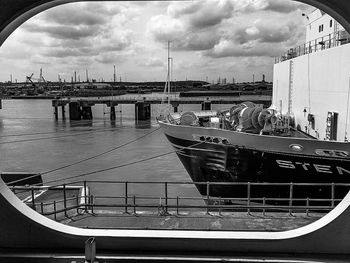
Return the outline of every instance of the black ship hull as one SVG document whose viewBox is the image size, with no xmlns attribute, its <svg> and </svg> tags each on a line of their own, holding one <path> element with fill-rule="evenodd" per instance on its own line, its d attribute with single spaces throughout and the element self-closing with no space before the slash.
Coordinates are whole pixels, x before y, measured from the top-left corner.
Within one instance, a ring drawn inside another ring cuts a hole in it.
<svg viewBox="0 0 350 263">
<path fill-rule="evenodd" d="M 238 183 L 234 185 L 224 185 L 217 184 L 211 185 L 209 190 L 210 196 L 226 198 L 247 198 L 247 185 L 239 183 L 278 183 L 286 185 L 267 185 L 251 186 L 249 191 L 252 198 L 288 198 L 290 194 L 289 183 L 304 184 L 294 187 L 293 198 L 332 198 L 330 185 L 324 186 L 319 184 L 344 183 L 350 183 L 350 160 L 346 150 L 349 146 L 343 143 L 333 143 L 307 139 L 303 140 L 299 139 L 270 137 L 252 134 L 250 139 L 248 134 L 240 134 L 236 132 L 207 128 L 182 127 L 164 123 L 160 123 L 169 141 L 177 151 L 178 156 L 191 178 L 195 182 L 219 182 Z M 349 189 L 345 186 L 338 186 L 333 193 L 333 198 L 343 198 Z M 200 193 L 204 196 L 208 195 L 206 184 L 196 185 Z M 300 145 L 303 151 L 297 152 L 291 150 L 291 145 Z"/>
</svg>

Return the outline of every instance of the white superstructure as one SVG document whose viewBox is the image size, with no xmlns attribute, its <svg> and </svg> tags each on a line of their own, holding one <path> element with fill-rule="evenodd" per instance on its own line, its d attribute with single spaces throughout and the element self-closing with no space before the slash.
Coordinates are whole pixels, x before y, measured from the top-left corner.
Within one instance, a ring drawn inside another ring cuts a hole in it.
<svg viewBox="0 0 350 263">
<path fill-rule="evenodd" d="M 306 29 L 306 43 L 335 33 L 339 31 L 344 31 L 344 28 L 333 18 L 319 9 L 315 9 L 313 12 L 308 15 L 302 14 L 307 18 L 308 22 Z"/>
<path fill-rule="evenodd" d="M 291 49 L 285 54 L 278 58 L 274 67 L 273 96 L 273 104 L 284 114 L 288 113 L 294 117 L 296 125 L 299 129 L 321 140 L 348 141 L 350 138 L 350 39 L 348 34 L 333 18 L 319 10 L 315 10 L 309 16 L 304 15 L 308 20 L 306 27 L 306 39 L 305 44 L 299 47 Z"/>
</svg>

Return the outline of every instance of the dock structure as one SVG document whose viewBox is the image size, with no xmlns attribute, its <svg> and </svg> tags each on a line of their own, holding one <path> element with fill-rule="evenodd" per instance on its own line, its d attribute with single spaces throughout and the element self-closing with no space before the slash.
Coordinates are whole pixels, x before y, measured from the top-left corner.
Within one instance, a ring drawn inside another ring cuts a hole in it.
<svg viewBox="0 0 350 263">
<path fill-rule="evenodd" d="M 91 119 L 93 118 L 91 108 L 93 106 L 99 104 L 105 105 L 110 108 L 110 120 L 116 120 L 115 106 L 122 104 L 135 104 L 135 120 L 147 120 L 151 118 L 151 104 L 162 104 L 163 101 L 168 101 L 158 97 L 144 97 L 140 98 L 130 97 L 120 97 L 122 98 L 104 99 L 94 99 L 90 98 L 78 99 L 67 99 L 65 98 L 52 100 L 52 106 L 54 109 L 54 115 L 57 120 L 59 116 L 57 108 L 62 107 L 62 118 L 65 119 L 65 106 L 69 105 L 69 116 L 70 120 Z M 171 98 L 170 103 L 176 113 L 180 104 L 201 104 L 202 110 L 211 110 L 212 104 L 223 104 L 232 105 L 241 103 L 247 101 L 249 101 L 266 106 L 270 106 L 271 102 L 271 96 L 267 95 L 244 95 L 240 96 L 223 98 L 205 98 L 205 99 L 196 97 L 194 98 Z"/>
</svg>

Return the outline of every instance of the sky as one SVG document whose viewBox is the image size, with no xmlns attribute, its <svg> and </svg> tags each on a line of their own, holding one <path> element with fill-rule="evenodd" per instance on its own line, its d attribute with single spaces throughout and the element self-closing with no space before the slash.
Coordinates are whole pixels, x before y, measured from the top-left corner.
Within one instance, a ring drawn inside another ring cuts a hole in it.
<svg viewBox="0 0 350 263">
<path fill-rule="evenodd" d="M 39 77 L 40 67 L 46 80 L 57 81 L 59 76 L 69 82 L 76 71 L 81 80 L 86 80 L 86 69 L 89 73 L 89 78 L 108 81 L 113 80 L 113 68 L 115 64 L 117 79 L 124 81 L 165 81 L 167 74 L 167 45 L 170 40 L 170 56 L 172 60 L 172 80 L 207 80 L 211 82 L 226 78 L 229 83 L 235 78 L 235 82 L 252 81 L 254 73 L 255 80 L 261 80 L 264 73 L 267 81 L 272 81 L 274 57 L 304 42 L 306 21 L 302 14 L 311 12 L 314 8 L 294 1 L 276 0 L 200 0 L 199 1 L 153 2 L 130 1 L 120 2 L 83 2 L 66 4 L 44 11 L 22 24 L 5 42 L 0 49 L 0 81 L 9 81 L 12 73 L 13 80 L 20 82 L 33 73 L 33 79 Z"/>
</svg>

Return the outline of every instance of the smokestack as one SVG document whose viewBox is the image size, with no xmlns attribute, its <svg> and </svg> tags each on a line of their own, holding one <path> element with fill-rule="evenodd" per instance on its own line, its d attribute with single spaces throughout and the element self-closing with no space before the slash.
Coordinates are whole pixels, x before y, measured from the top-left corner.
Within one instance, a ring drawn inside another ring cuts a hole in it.
<svg viewBox="0 0 350 263">
<path fill-rule="evenodd" d="M 77 80 L 77 75 L 75 70 L 74 72 L 74 81 L 76 84 Z"/>
<path fill-rule="evenodd" d="M 262 82 L 265 82 L 265 74 L 263 74 L 263 78 Z"/>
<path fill-rule="evenodd" d="M 114 80 L 114 84 L 116 81 L 116 69 L 114 64 L 114 76 L 113 74 L 114 78 L 113 77 Z"/>
<path fill-rule="evenodd" d="M 89 82 L 88 71 L 86 68 L 86 82 Z"/>
</svg>

